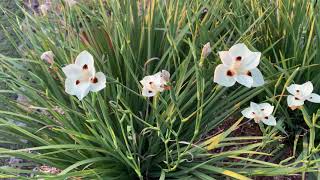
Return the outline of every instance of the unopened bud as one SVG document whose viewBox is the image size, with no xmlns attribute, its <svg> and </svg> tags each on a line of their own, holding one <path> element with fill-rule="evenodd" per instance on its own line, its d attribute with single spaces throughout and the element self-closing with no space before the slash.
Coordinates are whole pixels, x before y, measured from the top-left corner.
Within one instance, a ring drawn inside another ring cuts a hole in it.
<svg viewBox="0 0 320 180">
<path fill-rule="evenodd" d="M 51 65 L 54 63 L 54 55 L 52 51 L 47 51 L 43 53 L 40 58 L 44 61 Z"/>
<path fill-rule="evenodd" d="M 206 58 L 211 52 L 212 50 L 211 49 L 210 42 L 209 42 L 205 44 L 202 49 L 202 55 L 201 53 L 202 58 Z"/>
</svg>

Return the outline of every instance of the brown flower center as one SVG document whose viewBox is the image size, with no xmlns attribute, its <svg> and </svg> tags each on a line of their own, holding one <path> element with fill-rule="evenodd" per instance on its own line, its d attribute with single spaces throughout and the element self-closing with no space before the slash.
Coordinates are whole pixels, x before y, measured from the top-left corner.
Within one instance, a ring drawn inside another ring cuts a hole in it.
<svg viewBox="0 0 320 180">
<path fill-rule="evenodd" d="M 86 63 L 83 67 L 83 70 L 87 70 L 88 69 L 88 65 Z"/>
<path fill-rule="evenodd" d="M 227 76 L 233 76 L 234 74 L 234 72 L 230 70 L 227 71 Z"/>
<path fill-rule="evenodd" d="M 98 81 L 99 80 L 95 77 L 91 79 L 92 84 L 93 83 L 97 83 Z"/>
<path fill-rule="evenodd" d="M 80 84 L 80 80 L 76 80 L 76 85 L 79 85 Z"/>
<path fill-rule="evenodd" d="M 236 61 L 241 61 L 242 59 L 241 55 L 240 57 L 239 55 L 237 58 L 236 56 Z"/>
</svg>

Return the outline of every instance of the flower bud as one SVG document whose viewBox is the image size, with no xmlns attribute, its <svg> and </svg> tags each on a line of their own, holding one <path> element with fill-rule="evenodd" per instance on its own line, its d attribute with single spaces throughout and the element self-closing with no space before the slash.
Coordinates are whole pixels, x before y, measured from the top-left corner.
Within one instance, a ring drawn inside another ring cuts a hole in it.
<svg viewBox="0 0 320 180">
<path fill-rule="evenodd" d="M 44 61 L 51 65 L 54 63 L 54 55 L 52 51 L 47 51 L 43 53 L 40 58 Z"/>
<path fill-rule="evenodd" d="M 207 43 L 203 46 L 201 56 L 202 58 L 206 58 L 211 52 L 212 50 L 211 49 L 210 42 Z"/>
</svg>

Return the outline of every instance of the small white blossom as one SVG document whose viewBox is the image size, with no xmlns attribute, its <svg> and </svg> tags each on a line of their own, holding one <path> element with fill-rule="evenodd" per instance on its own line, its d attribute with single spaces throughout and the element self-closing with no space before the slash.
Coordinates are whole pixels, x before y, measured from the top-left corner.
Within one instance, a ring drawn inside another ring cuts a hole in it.
<svg viewBox="0 0 320 180">
<path fill-rule="evenodd" d="M 106 78 L 104 74 L 105 73 L 100 72 L 96 73 L 95 70 L 94 65 L 94 61 L 93 57 L 89 52 L 85 51 L 83 51 L 78 55 L 76 59 L 75 64 L 70 64 L 63 68 L 62 69 L 66 76 L 67 77 L 65 81 L 65 92 L 71 95 L 76 95 L 79 100 L 82 100 L 90 91 L 93 92 L 97 92 L 105 88 L 106 86 Z"/>
<path fill-rule="evenodd" d="M 42 58 L 40 59 L 46 62 L 51 65 L 54 63 L 54 55 L 52 51 L 47 51 L 43 53 L 40 58 Z"/>
<path fill-rule="evenodd" d="M 245 44 L 241 43 L 235 45 L 231 47 L 229 51 L 220 51 L 219 54 L 223 64 L 218 65 L 215 70 L 214 75 L 214 81 L 220 85 L 228 87 L 233 86 L 237 82 L 249 88 L 252 87 L 256 87 L 260 86 L 264 84 L 264 80 L 261 72 L 257 67 L 260 62 L 261 52 L 253 52 L 249 50 Z"/>
<path fill-rule="evenodd" d="M 288 87 L 287 88 L 288 92 L 293 95 L 288 95 L 287 102 L 289 107 L 293 110 L 303 105 L 304 105 L 304 101 L 307 100 L 311 102 L 318 103 L 320 103 L 320 97 L 318 94 L 312 93 L 313 91 L 313 84 L 309 81 L 301 85 L 299 84 L 293 84 Z"/>
<path fill-rule="evenodd" d="M 276 125 L 276 121 L 274 116 L 272 116 L 272 113 L 274 109 L 274 106 L 272 106 L 268 103 L 265 103 L 257 104 L 253 102 L 251 102 L 249 107 L 245 109 L 241 112 L 243 116 L 249 119 L 255 119 L 253 120 L 257 123 L 262 122 L 267 125 L 274 126 Z"/>
<path fill-rule="evenodd" d="M 164 70 L 161 71 L 153 75 L 146 76 L 139 82 L 143 85 L 142 94 L 143 96 L 150 97 L 154 96 L 159 92 L 163 92 L 163 91 L 168 89 L 167 83 L 169 82 L 170 78 L 170 74 L 168 71 Z"/>
</svg>

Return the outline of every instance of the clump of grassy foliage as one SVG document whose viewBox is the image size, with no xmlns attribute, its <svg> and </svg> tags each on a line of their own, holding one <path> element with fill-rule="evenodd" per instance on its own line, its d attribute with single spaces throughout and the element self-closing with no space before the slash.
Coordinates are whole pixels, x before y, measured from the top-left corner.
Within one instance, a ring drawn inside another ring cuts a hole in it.
<svg viewBox="0 0 320 180">
<path fill-rule="evenodd" d="M 201 0 L 191 1 L 187 3 L 183 0 L 169 1 L 160 0 L 152 1 L 106 1 L 98 0 L 80 3 L 73 7 L 63 6 L 57 8 L 46 16 L 32 15 L 26 12 L 24 20 L 14 16 L 14 12 L 2 10 L 9 17 L 24 48 L 18 48 L 20 44 L 14 44 L 24 58 L 0 57 L 0 78 L 9 88 L 1 91 L 1 101 L 9 110 L 0 110 L 1 143 L 21 144 L 23 148 L 15 150 L 0 149 L 1 157 L 16 156 L 30 161 L 26 166 L 48 165 L 63 170 L 57 174 L 46 174 L 29 170 L 4 167 L 0 169 L 4 176 L 18 176 L 22 173 L 32 173 L 41 178 L 50 179 L 77 177 L 93 179 L 213 179 L 228 176 L 238 179 L 249 179 L 254 176 L 290 175 L 303 172 L 317 177 L 319 157 L 318 113 L 312 115 L 319 106 L 306 106 L 300 111 L 289 111 L 285 101 L 285 88 L 293 82 L 303 82 L 311 80 L 319 90 L 318 72 L 320 27 L 316 2 L 295 0 L 281 0 L 275 1 L 263 0 L 205 1 Z M 267 82 L 263 87 L 249 89 L 242 86 L 227 88 L 219 86 L 212 81 L 213 70 L 220 61 L 215 52 L 226 49 L 238 42 L 243 42 L 251 48 L 263 52 L 262 61 L 260 67 Z M 84 100 L 80 101 L 64 92 L 64 76 L 60 68 L 73 62 L 78 53 L 85 49 L 94 55 L 96 69 L 107 74 L 107 87 L 102 91 L 88 95 Z M 266 101 L 274 105 L 278 122 L 277 127 L 267 127 L 260 124 L 262 136 L 230 136 L 235 129 L 246 124 L 237 112 L 247 106 L 249 101 Z M 150 99 L 142 97 L 139 81 L 146 75 L 152 74 L 163 69 L 170 71 L 172 75 L 171 82 L 172 89 Z M 199 66 L 202 46 L 207 42 L 211 42 L 213 52 L 204 61 L 203 66 Z M 209 135 L 215 128 L 229 120 L 229 116 L 238 120 L 229 128 L 218 134 Z M 55 54 L 55 63 L 51 67 L 40 59 L 40 55 L 49 49 Z M 25 95 L 29 101 L 28 105 L 22 105 L 5 95 L 15 93 Z M 281 158 L 285 139 L 292 142 L 293 156 Z M 19 126 L 11 121 L 26 123 L 25 127 Z M 22 144 L 21 139 L 29 140 L 27 144 Z M 303 139 L 298 138 L 303 133 Z"/>
</svg>

